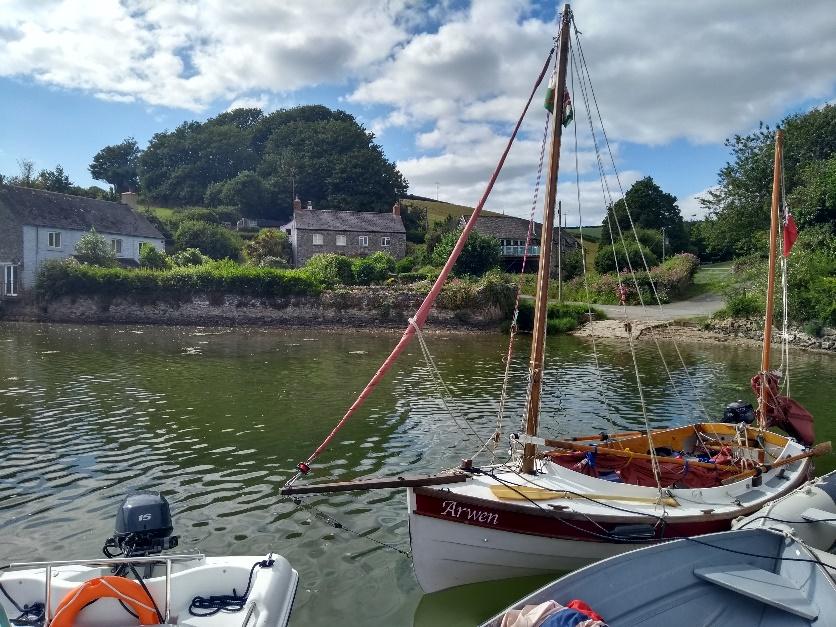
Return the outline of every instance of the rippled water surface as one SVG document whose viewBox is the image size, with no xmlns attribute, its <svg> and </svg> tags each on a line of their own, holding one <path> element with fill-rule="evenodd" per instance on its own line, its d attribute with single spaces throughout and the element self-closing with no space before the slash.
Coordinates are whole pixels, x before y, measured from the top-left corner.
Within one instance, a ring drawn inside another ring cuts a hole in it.
<svg viewBox="0 0 836 627">
<path fill-rule="evenodd" d="M 116 506 L 128 490 L 160 489 L 171 502 L 182 547 L 212 554 L 281 552 L 301 574 L 293 625 L 350 625 L 473 624 L 542 580 L 486 585 L 422 598 L 406 557 L 370 541 L 369 537 L 409 550 L 404 492 L 384 491 L 312 498 L 306 502 L 335 517 L 358 535 L 336 530 L 277 494 L 294 466 L 322 440 L 390 350 L 397 335 L 178 328 L 2 324 L 0 334 L 0 560 L 94 557 L 112 531 Z M 478 448 L 472 432 L 486 437 L 495 426 L 507 337 L 498 335 L 430 335 L 429 345 L 454 399 L 452 418 L 441 402 L 417 346 L 408 353 L 315 467 L 316 479 L 431 471 L 455 464 Z M 643 421 L 630 355 L 622 342 L 598 343 L 598 369 L 588 339 L 550 338 L 543 412 L 543 432 L 558 435 L 634 427 Z M 760 362 L 757 348 L 695 343 L 680 346 L 684 369 L 672 344 L 641 343 L 638 364 L 653 426 L 690 422 L 704 409 L 715 417 L 730 400 L 747 397 L 747 381 Z M 831 355 L 793 354 L 792 394 L 815 413 L 819 440 L 835 437 L 832 399 L 836 361 Z M 524 404 L 527 339 L 521 339 L 512 362 L 506 428 L 515 428 Z M 818 464 L 819 471 L 833 468 L 830 460 Z"/>
</svg>

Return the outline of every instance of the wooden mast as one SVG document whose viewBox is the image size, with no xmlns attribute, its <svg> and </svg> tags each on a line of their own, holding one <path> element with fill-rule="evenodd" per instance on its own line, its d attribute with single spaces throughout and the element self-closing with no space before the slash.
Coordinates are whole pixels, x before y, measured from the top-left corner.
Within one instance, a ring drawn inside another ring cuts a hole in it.
<svg viewBox="0 0 836 627">
<path fill-rule="evenodd" d="M 531 383 L 526 414 L 526 425 L 525 434 L 535 437 L 538 427 L 540 402 L 542 383 L 548 302 L 548 292 L 551 267 L 551 254 L 554 225 L 556 193 L 562 133 L 562 122 L 564 95 L 566 88 L 566 81 L 569 45 L 570 6 L 567 2 L 563 9 L 559 40 L 558 70 L 554 100 L 549 172 L 546 185 L 547 193 L 540 242 L 540 254 L 535 305 L 530 370 Z M 525 443 L 521 471 L 531 473 L 534 469 L 536 446 L 531 443 Z"/>
<path fill-rule="evenodd" d="M 774 293 L 775 271 L 777 252 L 777 238 L 781 192 L 783 139 L 783 130 L 776 130 L 775 141 L 774 165 L 771 212 L 769 262 L 766 305 L 761 370 L 761 392 L 759 398 L 759 417 L 762 427 L 765 421 L 767 397 L 766 393 L 767 376 L 770 366 L 771 341 L 774 304 Z"/>
</svg>

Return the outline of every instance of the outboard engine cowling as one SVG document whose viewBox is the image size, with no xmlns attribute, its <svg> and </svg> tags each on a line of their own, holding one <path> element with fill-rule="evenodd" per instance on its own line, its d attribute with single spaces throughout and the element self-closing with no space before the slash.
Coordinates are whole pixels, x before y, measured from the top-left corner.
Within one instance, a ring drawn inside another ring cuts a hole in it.
<svg viewBox="0 0 836 627">
<path fill-rule="evenodd" d="M 152 492 L 140 492 L 127 495 L 120 505 L 116 518 L 114 535 L 105 542 L 105 553 L 109 554 L 108 547 L 118 548 L 120 553 L 126 556 L 144 556 L 157 554 L 176 547 L 178 543 L 178 537 L 173 535 L 173 525 L 168 501 L 161 494 Z"/>
<path fill-rule="evenodd" d="M 737 424 L 742 422 L 748 425 L 752 424 L 755 419 L 755 415 L 753 407 L 751 403 L 745 403 L 742 399 L 727 405 L 724 411 L 723 422 Z"/>
</svg>

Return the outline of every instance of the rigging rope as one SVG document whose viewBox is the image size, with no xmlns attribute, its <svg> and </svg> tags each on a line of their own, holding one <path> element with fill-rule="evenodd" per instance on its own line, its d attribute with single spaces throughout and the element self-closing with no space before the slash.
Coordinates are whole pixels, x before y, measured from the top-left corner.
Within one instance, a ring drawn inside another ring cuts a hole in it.
<svg viewBox="0 0 836 627">
<path fill-rule="evenodd" d="M 605 127 L 592 83 L 579 35 L 580 33 L 573 17 L 573 21 L 581 64 L 589 84 L 589 88 L 612 166 L 630 224 L 642 258 L 655 299 L 660 311 L 663 311 L 660 298 L 641 247 L 619 173 Z M 672 344 L 677 354 L 683 372 L 695 395 L 696 400 L 705 419 L 710 419 L 699 392 L 693 380 L 676 341 L 672 337 Z M 647 331 L 653 338 L 676 395 L 682 401 L 678 388 L 672 377 L 663 354 L 656 335 L 651 328 Z M 646 308 L 628 255 L 626 255 L 629 269 L 636 285 L 637 292 L 642 308 Z M 617 226 L 623 243 L 624 242 L 620 227 L 616 219 Z M 665 325 L 670 329 L 671 321 L 665 321 Z M 604 180 L 608 192 L 609 184 Z M 596 140 L 596 154 L 598 149 Z"/>
<path fill-rule="evenodd" d="M 551 63 L 554 48 L 552 48 L 534 85 L 526 103 L 495 169 L 480 200 L 474 209 L 440 274 L 414 316 L 414 324 L 408 324 L 398 343 L 340 420 L 322 442 L 305 461 L 297 464 L 297 471 L 285 485 L 290 487 L 300 476 L 310 473 L 310 465 L 326 450 L 337 434 L 382 380 L 395 361 L 412 340 L 416 328 L 422 328 L 436 299 L 459 256 L 491 192 L 524 120 L 533 99 Z"/>
</svg>

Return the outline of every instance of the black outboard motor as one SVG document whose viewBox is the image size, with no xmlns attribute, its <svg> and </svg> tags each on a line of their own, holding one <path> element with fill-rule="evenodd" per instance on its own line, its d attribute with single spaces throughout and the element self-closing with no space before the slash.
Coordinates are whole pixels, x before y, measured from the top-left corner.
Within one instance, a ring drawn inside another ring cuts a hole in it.
<svg viewBox="0 0 836 627">
<path fill-rule="evenodd" d="M 104 551 L 110 558 L 121 554 L 127 557 L 155 555 L 167 550 L 174 548 L 178 545 L 178 537 L 173 535 L 173 525 L 168 501 L 161 494 L 152 492 L 139 492 L 127 495 L 120 505 L 115 522 L 115 534 L 105 542 Z M 119 549 L 116 553 L 109 552 L 110 548 Z"/>
<path fill-rule="evenodd" d="M 727 405 L 724 411 L 723 422 L 737 424 L 741 422 L 750 425 L 754 422 L 755 418 L 754 410 L 751 403 L 745 403 L 742 399 Z"/>
</svg>

